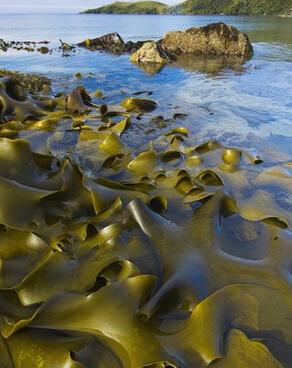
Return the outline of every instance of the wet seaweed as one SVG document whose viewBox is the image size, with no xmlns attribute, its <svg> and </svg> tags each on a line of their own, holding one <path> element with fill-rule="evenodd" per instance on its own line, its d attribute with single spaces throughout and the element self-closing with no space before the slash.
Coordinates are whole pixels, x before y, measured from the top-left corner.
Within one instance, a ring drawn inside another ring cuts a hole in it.
<svg viewBox="0 0 292 368">
<path fill-rule="evenodd" d="M 148 99 L 126 98 L 117 105 L 96 104 L 94 95 L 79 86 L 68 95 L 55 95 L 46 87 L 37 95 L 28 94 L 11 79 L 1 79 L 0 84 L 0 313 L 0 345 L 1 367 L 73 367 L 150 368 L 231 367 L 292 367 L 292 305 L 291 290 L 292 276 L 291 239 L 292 216 L 288 203 L 292 193 L 291 162 L 263 164 L 258 156 L 247 150 L 224 146 L 217 141 L 197 142 L 185 127 L 176 127 L 142 146 L 126 144 L 123 140 L 124 130 L 131 129 L 133 113 L 149 114 L 158 104 Z M 47 142 L 42 152 L 32 149 L 31 132 L 37 132 Z"/>
</svg>

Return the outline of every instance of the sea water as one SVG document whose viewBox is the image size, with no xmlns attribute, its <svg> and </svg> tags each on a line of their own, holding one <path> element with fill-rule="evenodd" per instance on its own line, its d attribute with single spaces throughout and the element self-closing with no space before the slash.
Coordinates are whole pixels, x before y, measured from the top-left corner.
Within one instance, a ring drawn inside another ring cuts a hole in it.
<svg viewBox="0 0 292 368">
<path fill-rule="evenodd" d="M 25 72 L 32 72 L 44 74 L 53 79 L 54 91 L 69 90 L 80 84 L 91 91 L 101 89 L 113 103 L 120 100 L 120 93 L 130 94 L 138 91 L 147 90 L 153 92 L 152 97 L 160 104 L 156 114 L 162 114 L 166 119 L 178 112 L 187 116 L 176 124 L 185 125 L 201 140 L 215 139 L 225 144 L 256 149 L 262 156 L 275 156 L 281 160 L 288 160 L 292 154 L 292 31 L 292 19 L 279 17 L 232 16 L 169 16 L 70 14 L 0 14 L 0 37 L 7 41 L 49 41 L 48 47 L 53 50 L 52 54 L 29 53 L 25 51 L 0 51 L 0 67 Z M 130 62 L 128 55 L 111 55 L 104 52 L 77 49 L 65 56 L 61 51 L 59 39 L 72 44 L 111 32 L 118 32 L 125 41 L 132 41 L 152 39 L 157 40 L 170 30 L 180 30 L 219 21 L 232 25 L 249 35 L 254 47 L 254 56 L 242 64 L 232 61 L 228 62 L 217 59 L 188 59 L 165 67 L 158 72 L 141 70 Z M 143 123 L 147 126 L 148 122 L 141 120 L 137 131 L 142 141 L 144 136 Z M 73 76 L 76 72 L 80 72 L 84 78 L 78 79 Z"/>
</svg>

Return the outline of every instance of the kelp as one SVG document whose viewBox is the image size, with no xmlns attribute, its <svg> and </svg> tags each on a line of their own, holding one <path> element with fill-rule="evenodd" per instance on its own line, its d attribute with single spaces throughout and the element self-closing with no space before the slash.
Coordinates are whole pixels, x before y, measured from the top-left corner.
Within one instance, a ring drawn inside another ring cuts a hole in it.
<svg viewBox="0 0 292 368">
<path fill-rule="evenodd" d="M 292 305 L 291 300 L 292 272 L 292 207 L 291 162 L 263 162 L 256 153 L 245 149 L 224 146 L 218 141 L 198 142 L 185 127 L 176 126 L 140 147 L 135 139 L 124 139 L 124 131 L 131 137 L 134 114 L 144 114 L 144 119 L 159 105 L 153 100 L 128 97 L 119 104 L 99 103 L 102 91 L 91 94 L 80 86 L 67 95 L 55 95 L 47 86 L 37 95 L 30 95 L 12 80 L 5 79 L 0 82 L 0 302 L 0 347 L 1 367 L 124 368 L 283 367 L 292 367 Z M 47 145 L 36 150 L 34 132 Z"/>
</svg>

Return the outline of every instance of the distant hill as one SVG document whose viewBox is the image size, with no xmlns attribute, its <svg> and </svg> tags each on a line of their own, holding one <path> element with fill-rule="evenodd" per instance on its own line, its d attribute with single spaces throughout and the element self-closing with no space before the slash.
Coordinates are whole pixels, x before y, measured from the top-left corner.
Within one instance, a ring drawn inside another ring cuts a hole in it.
<svg viewBox="0 0 292 368">
<path fill-rule="evenodd" d="M 169 6 L 163 3 L 154 1 L 149 1 L 127 2 L 121 2 L 117 1 L 117 2 L 94 9 L 90 9 L 83 12 L 84 13 L 107 14 L 162 14 L 166 13 Z"/>
<path fill-rule="evenodd" d="M 169 12 L 173 14 L 215 14 L 248 15 L 292 15 L 292 0 L 186 0 L 186 1 L 175 6 L 169 9 Z"/>
<path fill-rule="evenodd" d="M 169 6 L 163 3 L 154 1 L 122 2 L 117 2 L 94 9 L 88 9 L 82 13 L 109 14 L 219 14 L 252 15 L 292 15 L 292 0 L 187 0 L 174 6 Z"/>
</svg>

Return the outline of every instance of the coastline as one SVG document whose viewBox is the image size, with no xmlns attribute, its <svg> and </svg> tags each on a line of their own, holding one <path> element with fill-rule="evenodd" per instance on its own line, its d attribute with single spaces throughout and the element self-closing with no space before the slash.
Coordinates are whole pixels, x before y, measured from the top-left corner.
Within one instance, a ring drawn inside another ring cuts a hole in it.
<svg viewBox="0 0 292 368">
<path fill-rule="evenodd" d="M 212 2 L 206 2 L 205 6 L 201 3 L 197 4 L 195 0 L 188 0 L 174 5 L 168 5 L 164 3 L 153 1 L 147 1 L 125 2 L 117 1 L 113 3 L 107 4 L 97 8 L 87 9 L 79 13 L 82 14 L 119 14 L 162 15 L 198 15 L 200 14 L 204 16 L 211 15 L 235 16 L 233 15 L 261 16 L 272 15 L 284 17 L 292 17 L 292 12 L 284 0 L 281 5 L 281 0 L 274 9 L 270 4 L 265 4 L 261 7 L 256 6 L 256 2 L 239 3 L 235 7 L 233 3 L 225 3 L 220 7 L 219 3 L 214 7 Z"/>
<path fill-rule="evenodd" d="M 242 17 L 274 17 L 291 18 L 292 14 L 289 15 L 285 14 L 243 14 L 221 13 L 183 13 L 185 14 L 177 13 L 158 14 L 142 13 L 92 13 L 80 12 L 77 14 L 88 15 L 139 15 L 148 16 L 146 15 L 155 16 L 203 16 L 201 17 L 208 16 L 221 16 L 223 17 L 228 16 L 237 17 L 235 16 Z"/>
</svg>

